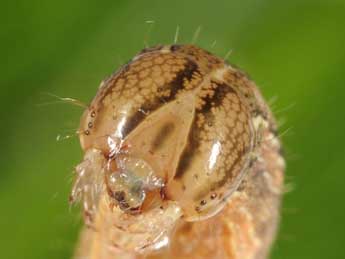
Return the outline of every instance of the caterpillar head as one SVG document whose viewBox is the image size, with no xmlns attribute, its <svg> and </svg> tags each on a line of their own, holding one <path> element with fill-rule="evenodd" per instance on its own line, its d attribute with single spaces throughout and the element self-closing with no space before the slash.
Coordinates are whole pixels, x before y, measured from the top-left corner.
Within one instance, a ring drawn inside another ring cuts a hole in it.
<svg viewBox="0 0 345 259">
<path fill-rule="evenodd" d="M 171 223 L 180 218 L 187 221 L 196 221 L 210 217 L 222 209 L 227 199 L 238 186 L 248 168 L 255 143 L 255 130 L 251 118 L 251 96 L 238 86 L 238 80 L 244 80 L 244 76 L 218 58 L 199 48 L 187 45 L 156 47 L 143 51 L 102 84 L 96 96 L 84 114 L 81 121 L 81 144 L 85 154 L 84 160 L 77 169 L 77 178 L 72 193 L 72 200 L 81 198 L 87 215 L 92 219 L 97 213 L 101 201 L 109 207 L 109 215 L 127 215 L 136 224 L 147 215 L 164 225 L 163 221 Z"/>
</svg>

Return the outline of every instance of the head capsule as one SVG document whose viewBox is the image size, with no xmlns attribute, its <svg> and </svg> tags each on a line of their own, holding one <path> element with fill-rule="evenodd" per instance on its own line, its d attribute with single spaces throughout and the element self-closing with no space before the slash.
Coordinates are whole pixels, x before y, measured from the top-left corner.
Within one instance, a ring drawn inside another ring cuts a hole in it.
<svg viewBox="0 0 345 259">
<path fill-rule="evenodd" d="M 167 200 L 175 201 L 182 209 L 184 219 L 190 221 L 198 220 L 212 216 L 223 207 L 227 198 L 236 190 L 248 167 L 254 147 L 255 133 L 250 113 L 249 105 L 239 87 L 241 78 L 237 72 L 222 60 L 199 48 L 187 46 L 165 46 L 142 52 L 102 84 L 96 96 L 84 114 L 81 123 L 81 144 L 84 150 L 97 149 L 104 159 L 102 170 L 104 177 L 104 186 L 110 198 L 122 211 L 132 214 L 145 211 Z"/>
</svg>

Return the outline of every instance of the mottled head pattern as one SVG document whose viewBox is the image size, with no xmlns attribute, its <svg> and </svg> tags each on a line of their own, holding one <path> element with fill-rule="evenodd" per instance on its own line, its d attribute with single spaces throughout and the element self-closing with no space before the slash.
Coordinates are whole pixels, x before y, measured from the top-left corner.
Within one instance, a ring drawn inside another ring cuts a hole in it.
<svg viewBox="0 0 345 259">
<path fill-rule="evenodd" d="M 143 160 L 153 168 L 153 174 L 163 181 L 160 192 L 161 198 L 178 201 L 184 212 L 183 216 L 188 220 L 196 220 L 213 215 L 223 207 L 227 197 L 236 189 L 247 170 L 255 144 L 256 134 L 252 120 L 252 113 L 259 109 L 253 105 L 253 92 L 242 88 L 243 80 L 250 82 L 247 78 L 222 60 L 195 46 L 171 45 L 173 46 L 160 46 L 144 50 L 102 84 L 96 96 L 84 114 L 81 124 L 81 144 L 85 151 L 92 149 L 100 150 L 105 159 L 104 171 L 112 174 L 120 171 L 117 167 L 119 154 Z M 115 197 L 120 207 L 129 208 L 129 201 L 125 203 L 126 192 L 117 191 Z M 148 187 L 137 191 L 142 194 L 153 191 Z M 144 181 L 136 178 L 135 186 Z M 130 209 L 139 209 L 144 200 L 135 207 Z M 132 177 L 136 172 L 131 172 Z M 123 184 L 123 180 L 117 180 Z"/>
<path fill-rule="evenodd" d="M 84 114 L 81 123 L 81 143 L 84 150 L 99 150 L 104 157 L 104 164 L 99 167 L 107 177 L 106 186 L 110 195 L 121 208 L 138 212 L 145 204 L 145 197 L 176 201 L 182 207 L 184 219 L 192 221 L 211 216 L 222 208 L 226 200 L 237 187 L 248 170 L 259 134 L 252 120 L 254 114 L 263 109 L 256 104 L 255 94 L 251 88 L 251 83 L 244 74 L 210 53 L 192 45 L 173 45 L 171 46 L 160 46 L 144 50 L 109 78 L 103 82 L 96 96 Z M 130 172 L 120 166 L 122 158 L 140 160 L 152 169 L 139 175 L 133 167 Z M 157 185 L 148 180 L 149 175 L 154 175 L 162 183 Z M 136 204 L 135 208 L 129 205 Z"/>
<path fill-rule="evenodd" d="M 176 256 L 183 255 L 189 258 L 191 252 L 195 255 L 195 248 L 183 250 L 183 240 L 193 233 L 204 233 L 210 224 L 216 224 L 222 239 L 202 240 L 195 239 L 193 247 L 200 247 L 203 255 L 214 254 L 219 243 L 226 242 L 226 248 L 218 258 L 252 258 L 249 254 L 265 254 L 273 236 L 277 219 L 284 162 L 280 155 L 280 144 L 277 138 L 274 120 L 254 83 L 242 72 L 206 51 L 193 45 L 166 45 L 145 49 L 101 84 L 99 90 L 82 117 L 80 127 L 80 142 L 85 153 L 84 160 L 76 169 L 77 175 L 71 195 L 71 201 L 81 200 L 87 222 L 97 229 L 95 242 L 103 242 L 104 237 L 111 246 L 130 253 L 159 249 L 179 220 L 183 221 L 172 240 L 172 245 L 178 247 Z M 161 258 L 171 258 L 165 255 Z"/>
</svg>

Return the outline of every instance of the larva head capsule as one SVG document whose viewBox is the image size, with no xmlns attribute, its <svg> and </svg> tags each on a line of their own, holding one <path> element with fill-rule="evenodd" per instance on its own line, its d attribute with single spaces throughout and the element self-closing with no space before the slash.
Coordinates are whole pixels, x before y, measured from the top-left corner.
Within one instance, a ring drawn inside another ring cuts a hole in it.
<svg viewBox="0 0 345 259">
<path fill-rule="evenodd" d="M 256 107 L 256 97 L 250 81 L 240 72 L 228 65 L 224 61 L 197 47 L 187 45 L 157 46 L 141 52 L 102 84 L 97 94 L 82 117 L 80 129 L 81 133 L 80 138 L 82 147 L 89 156 L 84 159 L 89 161 L 85 168 L 97 176 L 97 186 L 104 186 L 95 191 L 96 197 L 107 194 L 109 204 L 113 204 L 124 212 L 133 215 L 147 212 L 161 206 L 168 201 L 181 208 L 183 220 L 194 221 L 210 217 L 222 209 L 226 200 L 237 188 L 248 168 L 255 145 L 256 130 L 252 122 L 252 115 Z M 91 173 L 78 178 L 88 177 L 80 181 L 91 186 L 96 183 Z M 98 161 L 99 166 L 92 166 L 93 161 Z M 92 152 L 90 161 L 90 150 L 97 150 Z M 85 192 L 94 188 L 90 187 Z"/>
</svg>

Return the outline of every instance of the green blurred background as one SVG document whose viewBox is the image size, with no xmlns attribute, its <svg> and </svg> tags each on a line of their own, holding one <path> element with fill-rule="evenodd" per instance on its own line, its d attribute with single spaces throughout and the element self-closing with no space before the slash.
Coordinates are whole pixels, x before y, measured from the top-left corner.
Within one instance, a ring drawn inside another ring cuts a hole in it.
<svg viewBox="0 0 345 259">
<path fill-rule="evenodd" d="M 0 158 L 0 258 L 70 258 L 76 241 L 81 222 L 78 209 L 68 207 L 68 200 L 73 168 L 80 160 L 82 154 L 76 137 L 61 141 L 56 141 L 57 136 L 73 135 L 77 128 L 82 109 L 66 104 L 56 103 L 56 99 L 48 94 L 75 98 L 87 103 L 94 95 L 101 80 L 143 48 L 148 29 L 147 21 L 155 21 L 149 37 L 149 44 L 172 43 L 177 25 L 180 29 L 179 43 L 190 43 L 193 35 L 198 27 L 203 26 L 197 44 L 221 56 L 232 50 L 230 61 L 247 71 L 261 88 L 267 100 L 274 99 L 273 108 L 280 122 L 288 167 L 286 181 L 288 192 L 285 196 L 282 212 L 282 224 L 271 258 L 345 258 L 345 211 L 344 207 L 345 183 L 344 163 L 345 154 L 345 1 L 299 1 L 253 0 L 205 1 L 197 0 L 187 1 L 137 0 L 107 1 L 63 0 L 57 1 L 17 0 L 0 3 L 0 124 L 1 141 Z M 210 48 L 215 39 L 218 44 Z"/>
</svg>

